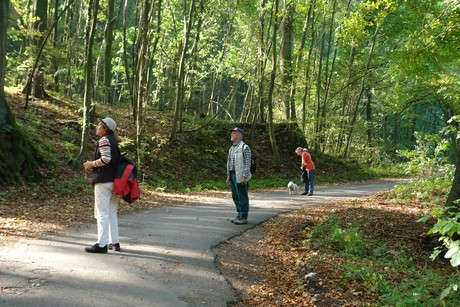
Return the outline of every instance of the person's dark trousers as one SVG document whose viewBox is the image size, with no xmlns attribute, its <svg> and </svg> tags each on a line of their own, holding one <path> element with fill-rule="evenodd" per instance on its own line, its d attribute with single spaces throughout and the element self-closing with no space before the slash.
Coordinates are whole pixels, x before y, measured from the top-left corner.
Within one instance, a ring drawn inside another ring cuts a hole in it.
<svg viewBox="0 0 460 307">
<path fill-rule="evenodd" d="M 237 218 L 242 219 L 247 219 L 248 215 L 249 207 L 249 199 L 248 195 L 249 185 L 249 181 L 245 184 L 237 183 L 235 173 L 231 172 L 230 175 L 230 184 L 232 193 L 232 197 L 236 207 L 237 213 L 238 213 Z"/>
<path fill-rule="evenodd" d="M 308 176 L 307 180 L 304 181 L 304 186 L 305 192 L 307 192 L 309 194 L 313 194 L 314 190 L 314 184 L 315 170 L 309 170 L 305 172 L 307 172 Z"/>
<path fill-rule="evenodd" d="M 309 190 L 309 180 L 308 171 L 304 170 L 302 172 L 302 181 L 304 184 L 304 190 L 305 194 L 308 194 Z"/>
</svg>

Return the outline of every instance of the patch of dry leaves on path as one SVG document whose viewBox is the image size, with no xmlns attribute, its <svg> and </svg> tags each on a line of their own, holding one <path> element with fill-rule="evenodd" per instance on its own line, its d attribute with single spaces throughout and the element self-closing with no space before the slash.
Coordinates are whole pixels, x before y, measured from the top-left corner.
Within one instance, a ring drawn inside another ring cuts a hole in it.
<svg viewBox="0 0 460 307">
<path fill-rule="evenodd" d="M 239 301 L 233 302 L 231 306 L 373 306 L 379 304 L 379 297 L 375 290 L 367 287 L 364 282 L 353 280 L 344 280 L 346 262 L 329 248 L 310 244 L 308 239 L 314 227 L 320 224 L 334 214 L 345 224 L 353 224 L 360 223 L 360 235 L 372 241 L 383 242 L 389 250 L 402 251 L 408 258 L 412 258 L 414 266 L 422 268 L 427 265 L 436 265 L 428 259 L 431 252 L 426 247 L 426 234 L 431 225 L 415 222 L 422 216 L 428 215 L 429 209 L 421 203 L 401 204 L 388 201 L 380 194 L 371 197 L 313 207 L 282 214 L 234 239 L 230 240 L 217 249 L 217 261 L 221 270 L 241 296 Z M 391 268 L 383 268 L 381 273 L 395 286 L 405 278 Z M 448 265 L 439 264 L 447 270 L 451 269 Z"/>
</svg>

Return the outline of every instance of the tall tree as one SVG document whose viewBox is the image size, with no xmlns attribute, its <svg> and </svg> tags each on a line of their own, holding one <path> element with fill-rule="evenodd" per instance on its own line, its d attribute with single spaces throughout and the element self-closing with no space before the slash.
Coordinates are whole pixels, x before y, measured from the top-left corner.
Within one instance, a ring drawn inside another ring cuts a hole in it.
<svg viewBox="0 0 460 307">
<path fill-rule="evenodd" d="M 292 0 L 283 0 L 282 20 L 281 23 L 282 24 L 280 37 L 280 85 L 281 89 L 283 106 L 282 113 L 284 119 L 289 120 L 295 117 L 295 106 L 291 102 L 291 89 L 289 88 L 292 84 L 292 48 L 293 22 L 294 8 Z"/>
<path fill-rule="evenodd" d="M 33 25 L 34 35 L 31 41 L 32 43 L 32 48 L 33 52 L 31 53 L 33 58 L 37 56 L 45 38 L 47 28 L 48 16 L 47 18 L 48 8 L 48 0 L 33 0 L 33 12 L 34 20 Z M 24 88 L 23 92 L 28 94 L 32 93 L 33 96 L 39 98 L 45 98 L 47 95 L 45 91 L 44 84 L 44 71 L 45 67 L 41 61 L 39 61 L 38 69 L 34 71 L 31 67 L 30 72 Z M 33 59 L 31 62 L 34 63 Z"/>
<path fill-rule="evenodd" d="M 184 7 L 183 34 L 181 41 L 180 39 L 179 47 L 177 52 L 179 61 L 177 70 L 176 81 L 176 85 L 174 109 L 175 110 L 174 114 L 173 125 L 172 130 L 170 136 L 170 140 L 174 140 L 179 129 L 180 124 L 182 119 L 183 111 L 182 107 L 183 103 L 184 86 L 184 82 L 186 70 L 185 69 L 186 63 L 185 63 L 191 32 L 193 18 L 195 14 L 195 0 L 191 0 L 190 7 L 187 15 L 186 7 Z"/>
<path fill-rule="evenodd" d="M 0 185 L 11 183 L 23 178 L 27 178 L 34 175 L 37 163 L 35 157 L 35 153 L 30 141 L 26 135 L 18 125 L 7 103 L 4 89 L 5 85 L 6 55 L 7 31 L 10 0 L 0 0 Z"/>
<path fill-rule="evenodd" d="M 277 61 L 277 55 L 276 50 L 278 23 L 278 9 L 279 1 L 275 0 L 273 4 L 273 8 L 274 14 L 272 38 L 272 68 L 270 76 L 270 81 L 268 97 L 268 126 L 271 145 L 274 159 L 277 169 L 280 169 L 281 165 L 281 162 L 277 143 L 275 133 L 273 114 L 273 105 L 274 107 L 273 94 L 274 90 L 276 73 Z"/>
<path fill-rule="evenodd" d="M 114 10 L 115 6 L 115 0 L 108 0 L 107 15 L 107 21 L 105 31 L 105 43 L 104 66 L 104 83 L 105 101 L 109 104 L 113 104 L 112 81 L 112 57 L 113 41 L 114 35 L 113 35 L 115 20 Z"/>
<path fill-rule="evenodd" d="M 80 151 L 76 159 L 78 161 L 82 161 L 87 152 L 89 137 L 90 122 L 91 108 L 95 108 L 92 104 L 93 84 L 92 75 L 93 77 L 93 48 L 94 42 L 98 8 L 99 4 L 99 0 L 89 0 L 87 11 L 87 22 L 85 34 L 85 56 L 84 79 L 85 84 L 84 88 L 83 107 L 83 114 L 82 131 Z"/>
</svg>

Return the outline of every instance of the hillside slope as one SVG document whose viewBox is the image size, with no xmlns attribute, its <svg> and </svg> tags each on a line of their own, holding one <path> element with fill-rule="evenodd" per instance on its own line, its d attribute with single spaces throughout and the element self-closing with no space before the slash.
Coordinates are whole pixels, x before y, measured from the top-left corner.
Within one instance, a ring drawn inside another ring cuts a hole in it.
<svg viewBox="0 0 460 307">
<path fill-rule="evenodd" d="M 150 185 L 166 189 L 175 189 L 192 188 L 205 182 L 214 181 L 225 178 L 225 164 L 230 143 L 230 130 L 239 125 L 246 131 L 244 140 L 250 145 L 258 160 L 257 178 L 278 177 L 284 178 L 297 177 L 298 156 L 293 153 L 296 147 L 306 145 L 296 124 L 281 124 L 276 126 L 275 131 L 282 162 L 281 169 L 276 170 L 274 161 L 271 156 L 271 146 L 266 126 L 259 124 L 253 126 L 241 123 L 227 122 L 202 118 L 186 117 L 183 124 L 183 132 L 179 133 L 175 141 L 170 143 L 168 139 L 172 124 L 172 114 L 158 111 L 146 110 L 141 164 L 139 166 L 141 173 L 140 180 Z M 80 103 L 55 99 L 47 101 L 35 100 L 31 102 L 28 110 L 23 109 L 23 96 L 18 94 L 9 94 L 8 100 L 19 123 L 27 132 L 36 146 L 40 163 L 47 166 L 39 170 L 40 175 L 39 180 L 46 179 L 66 180 L 81 176 L 81 169 L 77 166 L 71 168 L 69 162 L 78 154 L 81 135 Z M 118 124 L 117 134 L 122 151 L 131 157 L 135 157 L 135 129 L 128 106 L 120 105 L 97 105 L 95 117 L 112 117 Z M 90 143 L 87 158 L 91 158 L 93 147 Z M 92 141 L 96 142 L 97 138 L 91 129 Z"/>
</svg>

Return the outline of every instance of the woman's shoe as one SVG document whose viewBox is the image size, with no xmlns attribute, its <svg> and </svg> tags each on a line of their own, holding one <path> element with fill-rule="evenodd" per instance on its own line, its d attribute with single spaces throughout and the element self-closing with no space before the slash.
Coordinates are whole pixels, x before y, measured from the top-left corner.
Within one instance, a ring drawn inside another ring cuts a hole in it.
<svg viewBox="0 0 460 307">
<path fill-rule="evenodd" d="M 114 243 L 116 244 L 109 244 L 108 249 L 110 250 L 121 251 L 120 244 L 118 243 Z"/>
<path fill-rule="evenodd" d="M 107 245 L 103 247 L 100 247 L 99 244 L 96 244 L 90 247 L 86 247 L 85 250 L 86 252 L 91 253 L 107 253 L 108 249 Z"/>
</svg>

